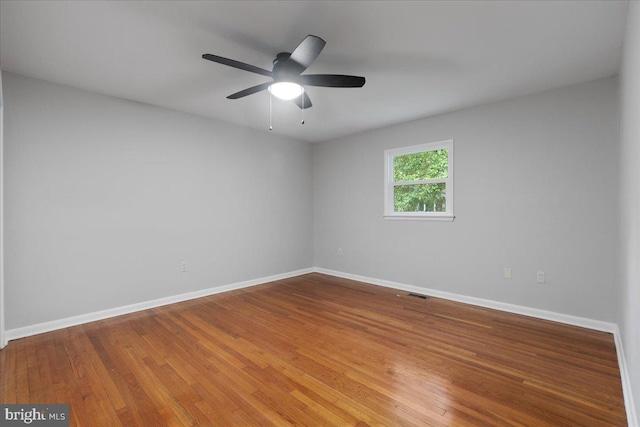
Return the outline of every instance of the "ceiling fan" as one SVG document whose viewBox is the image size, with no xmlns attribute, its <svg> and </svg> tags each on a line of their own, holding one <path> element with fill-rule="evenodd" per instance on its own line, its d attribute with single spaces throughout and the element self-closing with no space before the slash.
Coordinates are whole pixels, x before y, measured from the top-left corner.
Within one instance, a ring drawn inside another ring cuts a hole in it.
<svg viewBox="0 0 640 427">
<path fill-rule="evenodd" d="M 279 53 L 273 61 L 273 67 L 272 71 L 234 60 L 211 54 L 203 54 L 202 58 L 225 65 L 251 72 L 271 77 L 273 81 L 260 84 L 229 95 L 227 99 L 238 99 L 261 91 L 268 90 L 276 97 L 287 100 L 293 100 L 302 110 L 312 106 L 311 100 L 305 92 L 304 86 L 311 86 L 345 88 L 363 87 L 366 78 L 358 76 L 325 74 L 314 74 L 304 75 L 300 74 L 310 66 L 319 55 L 326 43 L 322 38 L 309 34 L 291 53 L 285 52 Z"/>
</svg>

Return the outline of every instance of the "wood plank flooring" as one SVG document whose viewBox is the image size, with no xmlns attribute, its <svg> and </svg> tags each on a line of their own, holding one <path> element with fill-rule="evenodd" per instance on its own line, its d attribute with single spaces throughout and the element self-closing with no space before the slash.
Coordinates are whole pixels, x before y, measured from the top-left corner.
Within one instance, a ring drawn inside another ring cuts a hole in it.
<svg viewBox="0 0 640 427">
<path fill-rule="evenodd" d="M 614 342 L 612 335 L 434 298 L 422 300 L 403 292 L 314 273 L 237 291 L 230 292 L 12 341 L 0 354 L 0 398 L 3 403 L 70 403 L 72 426 L 271 426 L 298 425 L 323 426 L 625 426 L 626 420 Z"/>
</svg>

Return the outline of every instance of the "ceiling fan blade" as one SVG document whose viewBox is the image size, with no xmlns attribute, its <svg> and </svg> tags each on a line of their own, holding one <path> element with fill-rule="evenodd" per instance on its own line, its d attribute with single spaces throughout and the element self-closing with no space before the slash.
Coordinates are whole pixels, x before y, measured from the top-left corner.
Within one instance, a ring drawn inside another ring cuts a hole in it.
<svg viewBox="0 0 640 427">
<path fill-rule="evenodd" d="M 238 92 L 231 95 L 227 96 L 228 99 L 237 99 L 259 92 L 268 89 L 271 84 L 273 84 L 273 82 L 269 82 L 254 86 Z"/>
<path fill-rule="evenodd" d="M 299 74 L 308 68 L 318 56 L 324 47 L 326 43 L 324 40 L 319 37 L 312 35 L 308 35 L 296 48 L 291 54 L 289 58 L 290 63 L 289 68 Z"/>
<path fill-rule="evenodd" d="M 311 101 L 306 92 L 302 94 L 304 98 L 304 104 L 302 101 L 301 97 L 297 97 L 293 99 L 297 106 L 302 109 L 306 109 L 312 107 L 312 105 Z"/>
<path fill-rule="evenodd" d="M 234 60 L 211 54 L 203 54 L 202 58 L 225 65 L 251 72 L 267 76 L 272 77 L 272 72 L 255 66 Z"/>
<path fill-rule="evenodd" d="M 365 83 L 365 78 L 359 76 L 341 75 L 319 74 L 313 75 L 301 75 L 298 79 L 299 83 L 303 85 L 327 87 L 341 87 L 345 88 L 362 87 Z"/>
</svg>

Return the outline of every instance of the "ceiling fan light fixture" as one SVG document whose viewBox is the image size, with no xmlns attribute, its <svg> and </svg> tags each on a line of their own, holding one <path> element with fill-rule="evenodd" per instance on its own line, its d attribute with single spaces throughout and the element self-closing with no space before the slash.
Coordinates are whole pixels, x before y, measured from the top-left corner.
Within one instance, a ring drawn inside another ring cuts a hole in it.
<svg viewBox="0 0 640 427">
<path fill-rule="evenodd" d="M 291 100 L 302 95 L 304 88 L 300 85 L 296 83 L 290 82 L 277 82 L 271 85 L 270 85 L 268 89 L 270 93 L 280 99 L 285 100 Z"/>
</svg>

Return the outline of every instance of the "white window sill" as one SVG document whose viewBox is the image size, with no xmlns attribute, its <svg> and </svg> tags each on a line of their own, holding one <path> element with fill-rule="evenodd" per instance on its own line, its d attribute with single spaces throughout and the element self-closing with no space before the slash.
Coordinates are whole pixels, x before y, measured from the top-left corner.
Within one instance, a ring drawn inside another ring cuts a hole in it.
<svg viewBox="0 0 640 427">
<path fill-rule="evenodd" d="M 455 220 L 455 216 L 451 215 L 428 215 L 394 214 L 387 214 L 383 216 L 385 220 L 417 220 L 436 221 L 440 221 L 451 222 Z"/>
</svg>

